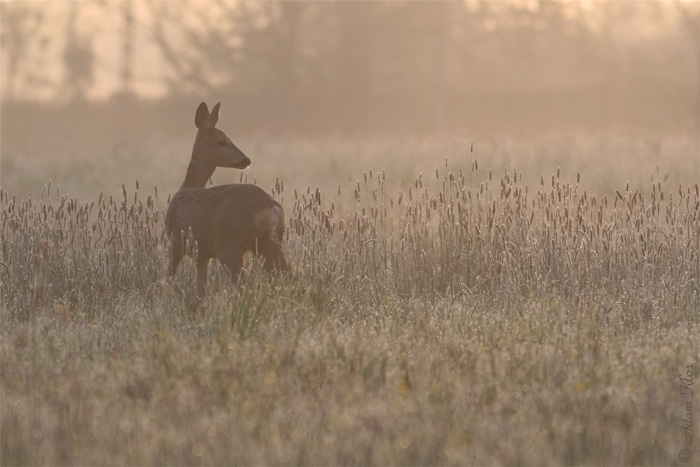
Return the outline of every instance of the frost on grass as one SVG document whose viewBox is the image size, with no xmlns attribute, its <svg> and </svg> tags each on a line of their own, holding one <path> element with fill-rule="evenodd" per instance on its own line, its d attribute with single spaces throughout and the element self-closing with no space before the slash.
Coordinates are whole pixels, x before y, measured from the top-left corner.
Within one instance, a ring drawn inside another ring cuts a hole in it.
<svg viewBox="0 0 700 467">
<path fill-rule="evenodd" d="M 609 191 L 592 189 L 584 174 L 551 167 L 545 174 L 483 168 L 484 162 L 452 165 L 449 161 L 409 179 L 391 169 L 368 168 L 331 188 L 288 188 L 278 179 L 271 190 L 289 213 L 286 246 L 295 273 L 289 277 L 268 276 L 251 257 L 241 285 L 235 290 L 220 266 L 210 268 L 211 295 L 202 303 L 194 297 L 192 268 L 182 268 L 173 285 L 166 282 L 167 241 L 163 229 L 163 198 L 137 190 L 80 202 L 49 189 L 38 198 L 18 199 L 5 191 L 0 192 L 2 308 L 0 402 L 0 463 L 5 464 L 497 464 L 667 464 L 676 458 L 681 441 L 674 425 L 681 403 L 672 384 L 680 368 L 700 362 L 697 344 L 700 303 L 700 195 L 697 183 L 671 185 L 661 176 L 632 173 L 626 178 L 649 183 L 621 183 Z"/>
</svg>

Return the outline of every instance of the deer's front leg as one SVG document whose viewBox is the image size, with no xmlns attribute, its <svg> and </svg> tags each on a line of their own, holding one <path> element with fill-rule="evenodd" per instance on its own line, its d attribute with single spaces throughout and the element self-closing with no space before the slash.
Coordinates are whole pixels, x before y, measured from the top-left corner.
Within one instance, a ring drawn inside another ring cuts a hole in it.
<svg viewBox="0 0 700 467">
<path fill-rule="evenodd" d="M 197 280 L 197 295 L 199 299 L 203 299 L 205 296 L 205 288 L 207 280 L 208 266 L 209 262 L 209 258 L 203 258 L 199 257 L 196 261 L 197 273 L 196 282 Z"/>
</svg>

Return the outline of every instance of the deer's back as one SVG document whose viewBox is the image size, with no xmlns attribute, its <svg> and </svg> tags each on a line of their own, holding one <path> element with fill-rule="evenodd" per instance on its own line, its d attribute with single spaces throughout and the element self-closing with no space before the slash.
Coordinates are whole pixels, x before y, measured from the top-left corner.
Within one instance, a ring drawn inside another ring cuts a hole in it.
<svg viewBox="0 0 700 467">
<path fill-rule="evenodd" d="M 173 241 L 181 241 L 180 232 L 188 233 L 190 229 L 197 243 L 199 255 L 215 258 L 222 248 L 237 248 L 243 250 L 254 250 L 257 241 L 270 238 L 281 241 L 284 230 L 284 215 L 281 205 L 262 189 L 256 185 L 244 184 L 231 184 L 202 189 L 198 188 L 182 188 L 172 198 L 166 214 L 166 227 L 169 234 L 173 237 Z"/>
</svg>

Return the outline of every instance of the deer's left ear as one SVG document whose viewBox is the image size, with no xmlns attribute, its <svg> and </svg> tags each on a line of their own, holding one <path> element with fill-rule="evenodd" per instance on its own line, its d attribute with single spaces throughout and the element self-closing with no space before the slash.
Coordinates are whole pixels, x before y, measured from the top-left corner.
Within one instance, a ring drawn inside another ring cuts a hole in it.
<svg viewBox="0 0 700 467">
<path fill-rule="evenodd" d="M 195 119 L 195 125 L 199 130 L 213 126 L 210 122 L 211 122 L 211 118 L 206 103 L 202 102 L 198 107 L 196 112 Z M 218 103 L 216 109 L 217 117 L 218 121 Z"/>
<path fill-rule="evenodd" d="M 210 119 L 209 123 L 212 128 L 215 127 L 218 121 L 219 115 L 220 103 L 217 103 L 213 108 L 210 115 Z"/>
</svg>

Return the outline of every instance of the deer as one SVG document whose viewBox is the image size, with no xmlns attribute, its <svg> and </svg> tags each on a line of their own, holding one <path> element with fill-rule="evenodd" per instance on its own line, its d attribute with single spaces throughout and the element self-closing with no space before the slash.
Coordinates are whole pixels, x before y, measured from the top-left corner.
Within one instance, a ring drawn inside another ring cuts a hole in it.
<svg viewBox="0 0 700 467">
<path fill-rule="evenodd" d="M 206 184 L 217 167 L 244 169 L 252 162 L 229 138 L 224 132 L 216 128 L 219 116 L 220 103 L 215 104 L 211 112 L 203 101 L 197 108 L 194 121 L 197 131 L 191 158 L 184 181 L 179 189 L 170 200 L 165 219 L 166 232 L 171 241 L 169 277 L 173 281 L 184 254 L 193 258 L 196 265 L 196 281 L 197 295 L 200 300 L 205 297 L 209 261 L 214 258 L 224 265 L 235 285 L 239 281 L 243 268 L 243 260 L 246 253 L 251 252 L 264 258 L 263 267 L 266 271 L 288 272 L 289 268 L 282 246 L 285 229 L 285 219 L 283 207 L 260 187 L 250 184 L 229 184 L 205 188 Z M 186 241 L 193 243 L 186 247 Z"/>
</svg>

